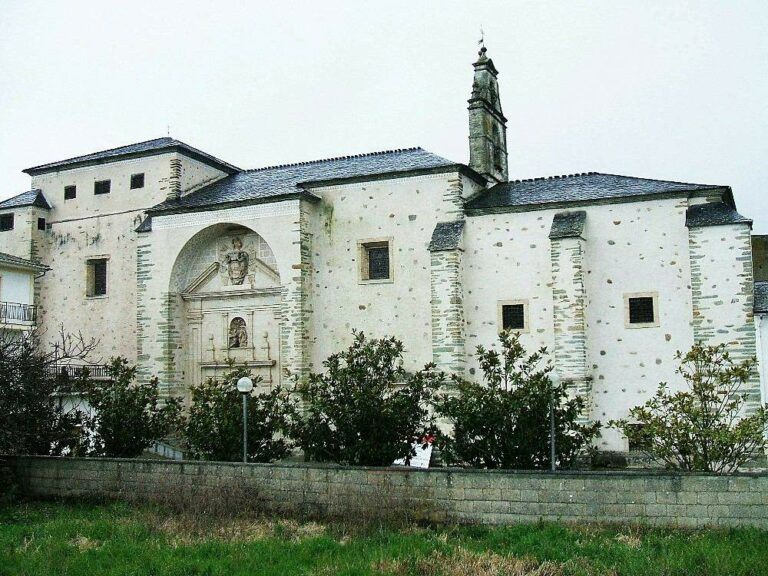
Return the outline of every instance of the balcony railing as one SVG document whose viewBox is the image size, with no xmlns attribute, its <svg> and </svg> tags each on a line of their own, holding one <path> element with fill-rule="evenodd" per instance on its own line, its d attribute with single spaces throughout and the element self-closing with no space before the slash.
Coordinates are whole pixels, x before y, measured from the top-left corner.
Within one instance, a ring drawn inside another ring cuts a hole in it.
<svg viewBox="0 0 768 576">
<path fill-rule="evenodd" d="M 0 322 L 21 322 L 36 323 L 37 307 L 33 305 L 10 302 L 0 302 Z"/>
<path fill-rule="evenodd" d="M 108 365 L 93 365 L 83 366 L 70 365 L 66 366 L 50 366 L 45 370 L 48 377 L 63 379 L 72 378 L 76 378 L 82 375 L 86 370 L 91 378 L 97 380 L 109 380 L 111 377 Z"/>
</svg>

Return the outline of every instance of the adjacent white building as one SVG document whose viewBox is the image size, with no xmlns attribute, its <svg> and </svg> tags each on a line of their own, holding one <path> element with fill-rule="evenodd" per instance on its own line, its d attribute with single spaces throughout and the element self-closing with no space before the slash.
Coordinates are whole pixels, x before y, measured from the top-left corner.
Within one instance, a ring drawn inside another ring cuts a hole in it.
<svg viewBox="0 0 768 576">
<path fill-rule="evenodd" d="M 652 393 L 660 380 L 680 386 L 673 355 L 697 342 L 728 342 L 736 358 L 756 354 L 750 221 L 739 214 L 728 186 L 671 182 L 590 172 L 528 180 L 508 180 L 505 118 L 500 103 L 496 69 L 483 48 L 476 63 L 469 109 L 470 165 L 453 162 L 418 148 L 374 153 L 245 170 L 171 138 L 162 138 L 29 168 L 31 191 L 0 204 L 0 220 L 13 213 L 13 225 L 0 233 L 0 249 L 23 258 L 45 261 L 52 269 L 38 283 L 41 325 L 82 332 L 99 340 L 101 356 L 123 355 L 138 364 L 141 377 L 157 375 L 168 393 L 184 394 L 192 384 L 226 369 L 230 359 L 255 371 L 269 387 L 284 381 L 286 371 L 301 375 L 320 368 L 324 358 L 349 343 L 353 327 L 373 336 L 394 335 L 405 342 L 407 367 L 414 370 L 433 360 L 442 370 L 480 378 L 473 355 L 477 344 L 492 345 L 502 327 L 516 330 L 530 350 L 546 345 L 561 376 L 589 399 L 588 417 L 602 421 L 623 416 Z M 608 429 L 599 442 L 602 449 L 625 450 L 626 440 Z M 758 376 L 748 386 L 751 410 L 761 401 Z"/>
</svg>

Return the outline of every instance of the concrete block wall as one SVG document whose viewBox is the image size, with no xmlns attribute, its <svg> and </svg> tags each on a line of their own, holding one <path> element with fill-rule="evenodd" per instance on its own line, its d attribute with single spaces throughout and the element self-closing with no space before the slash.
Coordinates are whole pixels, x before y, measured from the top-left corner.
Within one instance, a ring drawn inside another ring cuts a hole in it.
<svg viewBox="0 0 768 576">
<path fill-rule="evenodd" d="M 613 522 L 690 527 L 715 526 L 751 526 L 768 529 L 768 474 L 746 474 L 729 477 L 689 474 L 639 472 L 563 472 L 501 471 L 446 469 L 417 470 L 306 464 L 255 464 L 146 460 L 61 458 L 57 457 L 21 457 L 10 460 L 22 493 L 32 497 L 98 497 L 148 500 L 173 494 L 211 495 L 233 487 L 252 498 L 257 498 L 265 511 L 328 517 L 356 514 L 383 508 L 434 521 L 495 524 L 538 521 Z"/>
</svg>

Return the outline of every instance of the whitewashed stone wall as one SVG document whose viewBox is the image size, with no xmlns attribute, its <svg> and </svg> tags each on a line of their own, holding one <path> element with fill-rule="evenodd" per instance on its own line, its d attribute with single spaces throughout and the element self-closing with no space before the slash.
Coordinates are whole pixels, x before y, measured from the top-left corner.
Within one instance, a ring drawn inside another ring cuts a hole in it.
<svg viewBox="0 0 768 576">
<path fill-rule="evenodd" d="M 432 259 L 428 247 L 436 222 L 455 220 L 461 216 L 460 196 L 473 185 L 455 173 L 421 176 L 317 188 L 311 190 L 322 198 L 321 203 L 313 206 L 309 221 L 312 272 L 309 296 L 310 321 L 309 340 L 311 369 L 319 370 L 325 357 L 351 343 L 351 329 L 356 328 L 373 337 L 394 335 L 403 340 L 406 349 L 405 366 L 407 370 L 418 370 L 433 359 L 432 343 L 431 274 Z M 374 239 L 391 239 L 392 282 L 365 283 L 360 280 L 359 242 Z"/>
<path fill-rule="evenodd" d="M 99 341 L 92 360 L 105 360 L 114 355 L 126 356 L 133 363 L 137 358 L 137 328 L 136 321 L 137 299 L 137 235 L 134 229 L 142 222 L 144 210 L 166 199 L 171 172 L 171 161 L 181 161 L 188 183 L 223 176 L 222 172 L 175 153 L 157 155 L 33 176 L 32 186 L 41 189 L 52 207 L 48 215 L 49 231 L 42 233 L 38 258 L 52 269 L 39 281 L 40 322 L 46 327 L 47 338 L 53 338 L 62 324 L 69 333 L 82 332 L 84 336 Z M 86 298 L 86 260 L 100 257 L 108 257 L 107 296 Z M 111 180 L 110 194 L 94 195 L 94 181 Z M 145 173 L 145 186 L 139 189 L 130 190 L 130 176 L 137 173 Z M 64 200 L 64 186 L 76 185 L 77 197 L 71 200 Z"/>
</svg>

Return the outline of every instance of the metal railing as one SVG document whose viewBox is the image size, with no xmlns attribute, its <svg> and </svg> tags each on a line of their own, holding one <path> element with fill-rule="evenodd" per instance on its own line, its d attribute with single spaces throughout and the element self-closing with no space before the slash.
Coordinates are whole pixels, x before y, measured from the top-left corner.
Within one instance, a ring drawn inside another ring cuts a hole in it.
<svg viewBox="0 0 768 576">
<path fill-rule="evenodd" d="M 72 378 L 76 378 L 82 375 L 86 370 L 90 378 L 98 380 L 107 380 L 111 378 L 110 369 L 109 365 L 89 365 L 85 366 L 81 365 L 69 365 L 67 366 L 50 366 L 46 368 L 46 375 L 49 377 L 63 379 Z"/>
<path fill-rule="evenodd" d="M 35 323 L 37 314 L 37 307 L 34 305 L 10 302 L 0 302 L 0 322 L 17 321 Z"/>
</svg>

